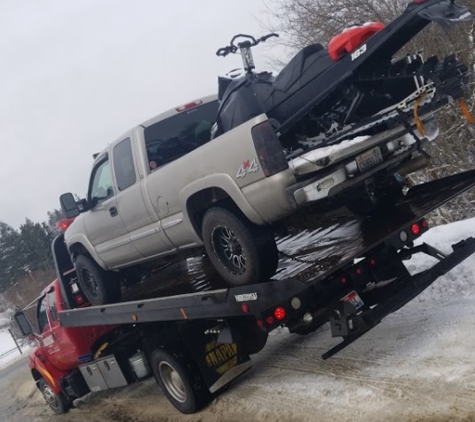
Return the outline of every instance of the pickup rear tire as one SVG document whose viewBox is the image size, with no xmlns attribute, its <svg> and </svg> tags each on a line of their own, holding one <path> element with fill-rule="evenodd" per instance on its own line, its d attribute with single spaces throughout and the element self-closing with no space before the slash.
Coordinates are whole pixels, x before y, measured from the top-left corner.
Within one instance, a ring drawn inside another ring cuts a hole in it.
<svg viewBox="0 0 475 422">
<path fill-rule="evenodd" d="M 204 215 L 202 227 L 203 240 L 206 251 L 213 265 L 224 280 L 231 286 L 239 286 L 266 281 L 275 274 L 279 260 L 277 246 L 272 232 L 266 228 L 255 225 L 250 222 L 243 216 L 239 216 L 227 209 L 215 207 L 208 210 Z"/>
<path fill-rule="evenodd" d="M 65 413 L 72 407 L 72 402 L 66 398 L 66 396 L 62 393 L 57 394 L 54 391 L 44 379 L 40 379 L 38 383 L 38 387 L 43 395 L 44 398 L 47 404 L 50 408 L 55 414 L 60 415 Z"/>
<path fill-rule="evenodd" d="M 191 414 L 196 412 L 206 406 L 212 398 L 212 396 L 205 384 L 202 376 L 194 366 L 191 359 L 179 352 L 169 352 L 159 348 L 153 351 L 150 358 L 150 361 L 154 376 L 168 400 L 181 412 L 185 414 Z"/>
<path fill-rule="evenodd" d="M 107 272 L 101 268 L 93 261 L 89 258 L 83 255 L 78 255 L 74 262 L 74 263 L 80 287 L 83 293 L 92 305 L 103 305 L 103 304 L 119 302 L 121 298 L 121 287 L 119 279 L 115 275 L 114 273 Z"/>
</svg>

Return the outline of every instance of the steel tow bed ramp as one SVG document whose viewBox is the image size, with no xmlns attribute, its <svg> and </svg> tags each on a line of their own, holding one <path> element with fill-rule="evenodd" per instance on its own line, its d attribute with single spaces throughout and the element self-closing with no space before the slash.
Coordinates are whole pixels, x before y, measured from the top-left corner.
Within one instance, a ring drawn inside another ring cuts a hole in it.
<svg viewBox="0 0 475 422">
<path fill-rule="evenodd" d="M 340 324 L 343 320 L 346 324 L 350 321 L 353 328 L 349 330 L 350 334 L 346 336 L 343 341 L 322 355 L 323 359 L 328 359 L 358 339 L 380 323 L 385 317 L 401 308 L 421 293 L 440 277 L 448 272 L 470 256 L 475 253 L 475 238 L 469 238 L 452 246 L 454 251 L 431 268 L 413 276 L 409 276 L 406 280 L 401 280 L 406 286 L 386 300 L 375 307 L 359 314 L 352 318 L 345 318 L 345 315 L 340 315 Z M 349 309 L 350 313 L 353 311 Z"/>
<path fill-rule="evenodd" d="M 298 262 L 297 268 L 290 269 L 289 260 L 282 259 L 280 271 L 273 281 L 239 287 L 218 289 L 205 292 L 175 295 L 100 306 L 94 306 L 67 310 L 59 312 L 59 318 L 63 326 L 90 326 L 102 324 L 131 324 L 147 322 L 195 320 L 200 319 L 216 319 L 243 316 L 243 304 L 246 304 L 246 317 L 257 317 L 278 304 L 288 302 L 297 295 L 305 295 L 307 291 L 318 289 L 325 290 L 324 282 L 338 271 L 382 244 L 396 238 L 402 228 L 415 222 L 455 197 L 475 186 L 475 170 L 474 170 L 413 187 L 406 196 L 394 209 L 377 219 L 362 219 L 346 216 L 342 222 L 331 221 L 327 222 L 317 221 L 324 229 L 315 229 L 315 236 L 311 233 L 305 233 L 308 250 L 304 248 L 301 255 L 311 259 L 309 263 Z M 340 230 L 339 238 L 329 247 L 322 239 L 336 234 Z"/>
</svg>

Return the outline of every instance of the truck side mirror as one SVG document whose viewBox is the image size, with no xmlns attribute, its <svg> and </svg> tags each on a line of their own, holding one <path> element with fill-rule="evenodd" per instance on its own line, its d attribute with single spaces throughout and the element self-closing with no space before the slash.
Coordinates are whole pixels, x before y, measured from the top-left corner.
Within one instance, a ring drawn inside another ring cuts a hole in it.
<svg viewBox="0 0 475 422">
<path fill-rule="evenodd" d="M 77 217 L 80 213 L 76 202 L 74 196 L 70 193 L 66 193 L 60 196 L 60 202 L 63 213 L 66 218 L 70 218 Z"/>
<path fill-rule="evenodd" d="M 21 312 L 17 312 L 14 314 L 14 318 L 23 336 L 29 336 L 33 335 L 33 330 L 31 326 L 31 325 L 26 317 L 23 312 L 19 311 Z"/>
</svg>

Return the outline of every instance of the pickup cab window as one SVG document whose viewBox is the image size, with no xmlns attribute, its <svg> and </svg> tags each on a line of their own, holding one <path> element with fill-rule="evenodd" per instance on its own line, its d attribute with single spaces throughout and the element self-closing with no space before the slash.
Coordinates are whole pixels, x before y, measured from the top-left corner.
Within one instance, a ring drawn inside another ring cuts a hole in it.
<svg viewBox="0 0 475 422">
<path fill-rule="evenodd" d="M 112 177 L 109 160 L 107 159 L 97 165 L 93 171 L 91 187 L 90 195 L 90 199 L 99 202 L 108 198 L 114 194 L 113 186 Z"/>
<path fill-rule="evenodd" d="M 47 294 L 48 300 L 48 304 L 51 314 L 51 316 L 52 320 L 56 321 L 57 319 L 56 307 L 54 297 L 54 291 L 52 291 Z"/>
<path fill-rule="evenodd" d="M 151 170 L 173 161 L 201 146 L 210 141 L 211 137 L 211 129 L 216 120 L 218 108 L 218 101 L 214 101 L 195 107 L 145 128 L 144 133 L 149 164 Z"/>
<path fill-rule="evenodd" d="M 47 313 L 47 309 L 46 296 L 43 296 L 40 300 L 38 304 L 37 313 L 38 325 L 39 333 L 41 334 L 48 323 Z"/>
<path fill-rule="evenodd" d="M 115 177 L 118 190 L 122 191 L 135 184 L 136 180 L 136 175 L 132 152 L 131 141 L 129 138 L 122 141 L 114 147 L 113 154 L 113 161 Z"/>
</svg>

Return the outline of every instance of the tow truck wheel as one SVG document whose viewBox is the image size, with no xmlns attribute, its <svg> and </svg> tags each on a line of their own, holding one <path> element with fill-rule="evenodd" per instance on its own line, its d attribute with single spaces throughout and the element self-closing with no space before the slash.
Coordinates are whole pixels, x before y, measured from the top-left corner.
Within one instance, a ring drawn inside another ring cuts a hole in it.
<svg viewBox="0 0 475 422">
<path fill-rule="evenodd" d="M 204 216 L 202 228 L 203 239 L 206 251 L 213 265 L 226 282 L 232 286 L 240 286 L 267 280 L 274 275 L 278 264 L 278 251 L 273 234 L 270 230 L 253 224 L 245 219 L 226 209 L 217 207 L 209 209 Z"/>
<path fill-rule="evenodd" d="M 80 254 L 75 260 L 74 263 L 80 286 L 82 291 L 92 305 L 103 305 L 103 304 L 119 302 L 121 297 L 121 287 L 117 276 L 115 278 L 113 273 L 109 273 L 100 268 L 97 264 L 87 257 Z"/>
<path fill-rule="evenodd" d="M 208 404 L 211 399 L 211 395 L 204 382 L 201 375 L 192 365 L 186 357 L 179 353 L 170 353 L 162 349 L 155 349 L 151 355 L 151 364 L 155 378 L 168 400 L 181 412 L 185 414 L 191 414 L 196 412 Z"/>
<path fill-rule="evenodd" d="M 58 394 L 54 392 L 54 391 L 47 383 L 43 378 L 39 382 L 39 388 L 42 393 L 45 400 L 47 404 L 55 414 L 59 415 L 63 414 L 67 412 L 71 406 L 71 403 L 62 393 Z"/>
</svg>

